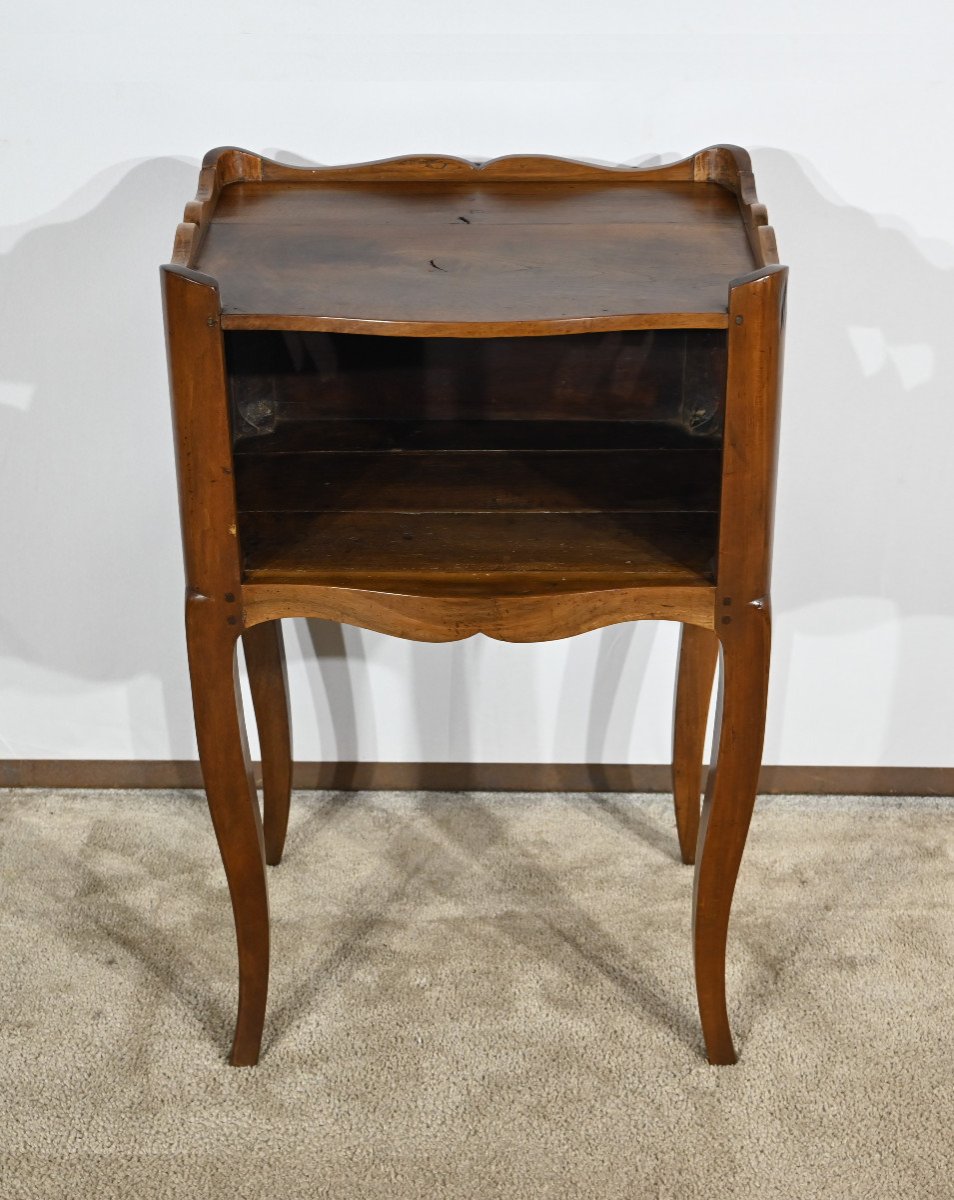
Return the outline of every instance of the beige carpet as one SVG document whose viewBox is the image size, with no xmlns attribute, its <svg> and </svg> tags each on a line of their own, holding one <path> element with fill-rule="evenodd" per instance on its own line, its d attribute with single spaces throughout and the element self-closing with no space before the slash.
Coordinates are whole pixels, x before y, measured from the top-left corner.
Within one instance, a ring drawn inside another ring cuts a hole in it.
<svg viewBox="0 0 954 1200">
<path fill-rule="evenodd" d="M 734 1068 L 710 1068 L 703 1061 L 691 980 L 688 934 L 691 872 L 677 863 L 670 803 L 660 796 L 305 794 L 296 799 L 285 864 L 272 871 L 273 980 L 263 1061 L 255 1070 L 225 1065 L 234 1003 L 234 954 L 226 891 L 203 801 L 196 793 L 0 793 L 0 1171 L 2 1200 L 389 1198 L 835 1198 L 954 1197 L 954 801 L 769 798 L 759 803 L 737 898 L 731 938 L 730 1006 L 743 1060 Z"/>
</svg>

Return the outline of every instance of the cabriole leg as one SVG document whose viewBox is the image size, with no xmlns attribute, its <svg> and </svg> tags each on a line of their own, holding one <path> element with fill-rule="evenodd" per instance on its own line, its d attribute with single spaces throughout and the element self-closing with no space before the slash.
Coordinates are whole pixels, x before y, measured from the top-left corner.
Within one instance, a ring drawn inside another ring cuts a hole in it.
<svg viewBox="0 0 954 1200">
<path fill-rule="evenodd" d="M 259 1056 L 267 994 L 269 959 L 269 924 L 262 825 L 249 760 L 241 698 L 237 678 L 235 649 L 238 630 L 230 626 L 222 606 L 204 597 L 193 596 L 187 601 L 186 616 L 187 639 L 198 747 L 209 807 L 228 883 L 235 922 L 239 963 L 238 1015 L 230 1062 L 235 1066 L 255 1065 Z"/>
<path fill-rule="evenodd" d="M 682 860 L 688 864 L 694 864 L 699 823 L 702 769 L 706 728 L 719 649 L 719 638 L 710 630 L 684 623 L 681 634 L 675 702 L 673 737 L 672 779 L 677 829 Z"/>
<path fill-rule="evenodd" d="M 270 865 L 277 865 L 281 860 L 288 825 L 292 774 L 292 750 L 285 655 L 280 621 L 276 620 L 253 625 L 243 633 L 243 643 L 249 678 L 251 694 L 261 749 L 264 805 L 264 837 L 266 862 Z"/>
<path fill-rule="evenodd" d="M 702 810 L 696 856 L 693 904 L 693 935 L 696 983 L 700 1015 L 709 1062 L 728 1065 L 736 1061 L 727 1013 L 725 989 L 725 957 L 731 903 L 756 795 L 764 732 L 770 645 L 770 616 L 767 603 L 763 606 L 749 605 L 720 630 L 722 662 L 712 763 Z"/>
</svg>

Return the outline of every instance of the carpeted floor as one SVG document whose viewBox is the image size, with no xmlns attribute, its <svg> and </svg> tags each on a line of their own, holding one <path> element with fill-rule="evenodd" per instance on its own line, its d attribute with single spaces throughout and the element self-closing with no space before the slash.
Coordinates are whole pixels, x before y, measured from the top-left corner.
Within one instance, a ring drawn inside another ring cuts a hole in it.
<svg viewBox="0 0 954 1200">
<path fill-rule="evenodd" d="M 262 1063 L 237 1071 L 224 1063 L 233 1017 L 235 961 L 227 894 L 203 800 L 197 793 L 0 793 L 0 1196 L 4 1199 L 338 1200 L 769 1197 L 791 1200 L 954 1197 L 954 801 L 773 798 L 759 802 L 737 897 L 730 939 L 730 1007 L 742 1059 L 734 1068 L 711 1068 L 703 1060 L 692 986 L 688 936 L 691 871 L 678 863 L 670 803 L 661 796 L 304 793 L 296 798 L 285 863 L 270 872 L 274 934 L 272 988 Z"/>
</svg>

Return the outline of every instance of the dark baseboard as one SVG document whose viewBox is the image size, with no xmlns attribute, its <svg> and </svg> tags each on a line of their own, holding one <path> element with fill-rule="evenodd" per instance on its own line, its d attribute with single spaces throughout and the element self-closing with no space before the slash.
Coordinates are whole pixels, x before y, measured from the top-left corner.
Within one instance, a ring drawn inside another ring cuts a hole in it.
<svg viewBox="0 0 954 1200">
<path fill-rule="evenodd" d="M 631 765 L 507 763 L 452 763 L 296 762 L 293 780 L 297 788 L 343 790 L 433 790 L 665 792 L 671 791 L 669 766 L 657 764 Z M 20 787 L 111 789 L 201 788 L 199 763 L 192 761 L 88 760 L 34 760 L 0 760 L 0 786 Z M 870 767 L 766 765 L 761 769 L 760 790 L 763 794 L 920 795 L 954 796 L 954 768 L 922 767 Z"/>
</svg>

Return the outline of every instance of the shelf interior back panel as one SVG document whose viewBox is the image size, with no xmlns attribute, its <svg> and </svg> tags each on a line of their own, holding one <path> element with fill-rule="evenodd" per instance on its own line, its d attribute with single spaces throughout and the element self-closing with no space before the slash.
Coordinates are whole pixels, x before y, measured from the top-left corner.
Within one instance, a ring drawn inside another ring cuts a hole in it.
<svg viewBox="0 0 954 1200">
<path fill-rule="evenodd" d="M 282 425 L 334 420 L 642 422 L 678 426 L 694 439 L 720 437 L 726 370 L 726 338 L 720 331 L 630 331 L 531 338 L 495 338 L 479 339 L 395 337 L 270 331 L 232 332 L 226 335 L 234 427 L 240 450 L 245 439 L 263 437 Z"/>
<path fill-rule="evenodd" d="M 664 449 L 706 450 L 719 448 L 718 439 L 704 439 L 688 435 L 680 425 L 668 422 L 623 421 L 493 420 L 462 421 L 394 418 L 390 419 L 279 421 L 264 436 L 239 438 L 233 450 L 237 459 L 319 452 L 359 452 L 382 451 L 401 453 L 428 451 L 445 452 L 555 451 L 570 452 Z"/>
<path fill-rule="evenodd" d="M 721 455 L 717 449 L 685 450 L 644 450 L 522 451 L 303 452 L 246 454 L 235 458 L 235 475 L 239 512 L 393 512 L 397 513 L 594 512 L 715 512 L 718 507 Z"/>
<path fill-rule="evenodd" d="M 719 503 L 725 339 L 718 331 L 647 331 L 526 339 L 425 339 L 269 332 L 228 335 L 240 542 L 248 581 L 314 583 L 355 587 L 537 589 L 655 585 L 711 586 Z"/>
</svg>

